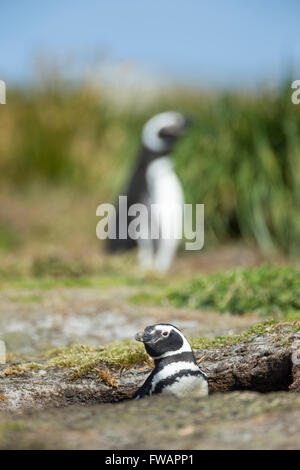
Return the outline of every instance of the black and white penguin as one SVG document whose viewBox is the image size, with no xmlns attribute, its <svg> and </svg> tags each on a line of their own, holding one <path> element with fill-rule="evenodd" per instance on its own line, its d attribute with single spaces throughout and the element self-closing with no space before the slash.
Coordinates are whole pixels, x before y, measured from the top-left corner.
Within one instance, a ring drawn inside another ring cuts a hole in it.
<svg viewBox="0 0 300 470">
<path fill-rule="evenodd" d="M 192 396 L 200 397 L 208 395 L 208 386 L 207 375 L 201 371 L 196 362 L 194 354 L 189 343 L 179 329 L 172 325 L 162 323 L 146 327 L 144 331 L 136 334 L 135 339 L 144 343 L 145 348 L 148 354 L 154 359 L 155 367 L 140 389 L 134 394 L 133 398 L 137 399 L 156 393 L 166 393 L 175 395 L 179 397 Z"/>
<path fill-rule="evenodd" d="M 137 164 L 133 172 L 126 191 L 124 193 L 127 197 L 127 207 L 137 203 L 143 203 L 150 210 L 152 204 L 159 205 L 160 211 L 159 216 L 154 214 L 152 222 L 157 227 L 158 239 L 153 240 L 149 234 L 145 236 L 141 233 L 141 238 L 133 240 L 128 235 L 127 239 L 109 239 L 107 247 L 109 252 L 125 251 L 138 245 L 138 255 L 140 266 L 147 269 L 151 269 L 163 272 L 168 270 L 171 265 L 179 245 L 182 231 L 182 209 L 184 203 L 184 196 L 181 184 L 173 168 L 171 153 L 178 140 L 190 125 L 190 120 L 180 113 L 173 111 L 168 111 L 156 115 L 146 122 L 142 130 L 141 143 Z M 168 238 L 161 235 L 169 232 L 179 234 L 178 238 L 172 237 Z M 119 214 L 117 214 L 116 225 L 118 235 L 119 232 Z M 182 208 L 179 213 L 170 209 L 175 206 Z M 132 218 L 127 217 L 127 230 Z"/>
</svg>

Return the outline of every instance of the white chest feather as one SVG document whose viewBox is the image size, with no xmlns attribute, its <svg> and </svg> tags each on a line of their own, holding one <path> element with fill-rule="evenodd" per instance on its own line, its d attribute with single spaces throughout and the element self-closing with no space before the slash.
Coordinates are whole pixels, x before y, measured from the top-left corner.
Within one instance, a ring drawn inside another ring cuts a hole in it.
<svg viewBox="0 0 300 470">
<path fill-rule="evenodd" d="M 177 361 L 166 366 L 153 377 L 151 389 L 151 393 L 155 392 L 157 386 L 163 385 L 161 392 L 164 394 L 172 394 L 179 397 L 190 396 L 206 396 L 208 393 L 208 386 L 207 381 L 201 374 L 198 366 L 194 363 L 183 361 Z M 195 372 L 199 372 L 199 374 L 195 374 Z"/>
<path fill-rule="evenodd" d="M 149 164 L 149 165 L 146 171 L 146 177 L 148 188 L 150 195 L 150 203 L 163 205 L 166 204 L 177 204 L 182 206 L 184 202 L 183 190 L 179 180 L 175 172 L 174 172 L 172 163 L 169 157 L 162 157 Z"/>
<path fill-rule="evenodd" d="M 183 191 L 180 182 L 175 173 L 170 158 L 166 157 L 161 157 L 149 164 L 146 171 L 147 197 L 144 203 L 150 207 L 151 215 L 151 237 L 147 240 L 139 239 L 139 254 L 140 264 L 148 268 L 152 268 L 160 272 L 164 272 L 168 270 L 176 253 L 179 242 L 182 237 L 182 217 L 184 200 Z M 153 233 L 153 239 L 159 240 L 154 255 L 154 244 L 151 238 Z"/>
<path fill-rule="evenodd" d="M 208 395 L 208 386 L 207 381 L 200 376 L 184 376 L 177 379 L 174 383 L 170 385 L 165 387 L 162 391 L 162 393 L 167 394 L 171 394 L 179 397 L 183 397 L 187 396 L 192 397 L 200 397 Z"/>
</svg>

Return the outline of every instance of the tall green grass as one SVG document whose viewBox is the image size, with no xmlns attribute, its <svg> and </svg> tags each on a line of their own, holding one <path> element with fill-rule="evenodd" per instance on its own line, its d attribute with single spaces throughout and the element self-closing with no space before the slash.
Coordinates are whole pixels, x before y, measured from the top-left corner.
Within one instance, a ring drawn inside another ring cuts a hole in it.
<svg viewBox="0 0 300 470">
<path fill-rule="evenodd" d="M 99 202 L 113 200 L 116 193 L 121 190 L 131 167 L 139 141 L 139 135 L 144 121 L 155 112 L 171 109 L 177 109 L 194 117 L 195 125 L 177 148 L 174 156 L 177 171 L 182 181 L 188 203 L 204 203 L 206 244 L 227 241 L 233 237 L 254 240 L 264 252 L 271 252 L 278 249 L 293 256 L 300 254 L 300 106 L 293 105 L 290 98 L 291 94 L 288 86 L 274 92 L 258 92 L 249 96 L 232 93 L 220 93 L 214 96 L 187 90 L 175 91 L 155 99 L 151 106 L 139 107 L 134 106 L 119 110 L 108 101 L 102 93 L 83 85 L 65 84 L 63 80 L 52 86 L 38 86 L 27 89 L 10 90 L 6 106 L 2 106 L 0 112 L 0 182 L 20 190 L 37 181 L 58 185 L 72 186 L 79 191 L 96 191 L 99 196 Z"/>
</svg>

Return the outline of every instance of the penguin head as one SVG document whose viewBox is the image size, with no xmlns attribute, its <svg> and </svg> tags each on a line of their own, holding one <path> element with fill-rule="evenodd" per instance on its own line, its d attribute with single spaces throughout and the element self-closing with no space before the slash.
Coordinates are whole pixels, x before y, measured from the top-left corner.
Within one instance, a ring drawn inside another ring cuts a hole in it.
<svg viewBox="0 0 300 470">
<path fill-rule="evenodd" d="M 184 352 L 192 352 L 191 347 L 187 340 L 178 328 L 170 324 L 160 323 L 162 324 L 158 324 L 147 326 L 143 332 L 136 333 L 135 339 L 144 343 L 145 348 L 148 354 L 155 359 L 170 356 Z"/>
<path fill-rule="evenodd" d="M 171 151 L 178 139 L 178 138 L 182 136 L 187 128 L 191 125 L 191 120 L 178 112 L 172 111 L 168 111 L 156 115 L 147 121 L 142 130 L 142 144 L 151 151 L 159 153 L 163 152 L 167 153 Z"/>
</svg>

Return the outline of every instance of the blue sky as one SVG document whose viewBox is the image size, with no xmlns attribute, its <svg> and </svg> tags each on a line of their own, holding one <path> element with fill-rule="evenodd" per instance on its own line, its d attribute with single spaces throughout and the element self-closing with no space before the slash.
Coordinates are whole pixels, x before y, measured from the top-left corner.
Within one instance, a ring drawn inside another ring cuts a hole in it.
<svg viewBox="0 0 300 470">
<path fill-rule="evenodd" d="M 300 1 L 294 0 L 119 0 L 1 0 L 0 61 L 0 78 L 19 82 L 32 77 L 33 59 L 37 54 L 43 54 L 46 60 L 56 58 L 62 59 L 72 55 L 78 77 L 87 65 L 104 55 L 106 59 L 118 63 L 129 62 L 138 65 L 150 74 L 169 77 L 173 80 L 201 85 L 240 86 L 254 86 L 266 81 L 275 83 L 283 77 L 288 66 L 292 66 L 300 73 L 300 40 L 299 35 Z"/>
</svg>

